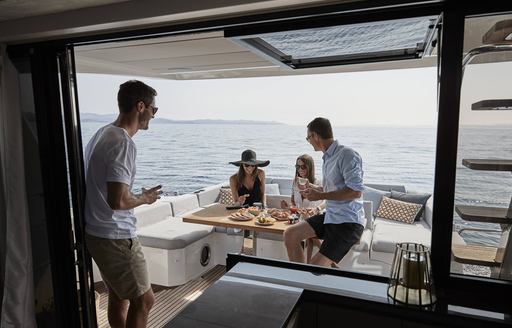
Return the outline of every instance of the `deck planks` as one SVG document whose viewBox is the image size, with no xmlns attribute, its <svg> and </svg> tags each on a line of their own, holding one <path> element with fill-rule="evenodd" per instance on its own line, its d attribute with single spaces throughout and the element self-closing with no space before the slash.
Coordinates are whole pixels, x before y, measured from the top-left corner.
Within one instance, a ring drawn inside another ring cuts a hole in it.
<svg viewBox="0 0 512 328">
<path fill-rule="evenodd" d="M 162 327 L 187 306 L 191 302 L 204 292 L 209 286 L 222 277 L 225 272 L 225 266 L 218 265 L 200 277 L 189 282 L 181 286 L 167 288 L 162 286 L 152 285 L 155 296 L 155 303 L 150 312 L 147 327 L 152 328 L 157 328 Z M 97 316 L 98 327 L 103 328 L 109 327 L 107 314 L 108 302 L 108 293 L 103 283 L 97 283 L 94 288 L 101 295 L 99 309 Z"/>
</svg>

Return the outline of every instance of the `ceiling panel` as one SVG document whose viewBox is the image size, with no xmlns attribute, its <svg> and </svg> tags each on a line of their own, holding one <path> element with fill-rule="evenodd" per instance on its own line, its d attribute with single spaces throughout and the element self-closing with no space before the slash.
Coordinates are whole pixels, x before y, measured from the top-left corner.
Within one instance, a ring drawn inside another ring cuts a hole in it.
<svg viewBox="0 0 512 328">
<path fill-rule="evenodd" d="M 263 62 L 267 65 L 271 65 L 271 63 L 252 53 L 245 51 L 247 52 L 228 53 L 194 56 L 188 56 L 177 58 L 167 58 L 147 60 L 141 60 L 125 62 L 121 62 L 122 64 L 138 66 L 147 69 L 168 69 L 170 70 L 178 68 L 192 68 L 204 66 L 223 65 L 229 65 L 234 68 L 240 64 L 256 62 Z"/>
<path fill-rule="evenodd" d="M 191 56 L 219 54 L 220 53 L 231 53 L 245 51 L 247 50 L 227 39 L 219 37 L 213 38 L 197 39 L 191 40 L 173 41 L 127 46 L 120 46 L 113 48 L 80 51 L 80 54 L 92 58 L 113 60 L 117 62 L 125 62 L 143 60 L 170 58 L 177 58 Z"/>
<path fill-rule="evenodd" d="M 52 14 L 77 9 L 98 6 L 115 3 L 131 1 L 132 0 L 43 0 L 4 0 L 0 2 L 0 21 L 4 21 L 47 14 Z"/>
<path fill-rule="evenodd" d="M 132 41 L 101 44 L 77 47 L 75 51 L 78 72 L 150 76 L 171 79 L 199 79 L 281 75 L 291 75 L 378 70 L 435 66 L 437 61 L 435 56 L 414 60 L 389 61 L 378 63 L 370 63 L 355 65 L 345 65 L 295 70 L 279 67 L 265 58 L 223 37 L 223 31 L 200 33 Z M 482 36 L 498 21 L 512 16 L 489 16 L 468 19 L 466 23 L 465 45 L 466 50 L 482 45 Z M 510 54 L 506 53 L 507 58 L 501 60 L 510 60 Z"/>
</svg>

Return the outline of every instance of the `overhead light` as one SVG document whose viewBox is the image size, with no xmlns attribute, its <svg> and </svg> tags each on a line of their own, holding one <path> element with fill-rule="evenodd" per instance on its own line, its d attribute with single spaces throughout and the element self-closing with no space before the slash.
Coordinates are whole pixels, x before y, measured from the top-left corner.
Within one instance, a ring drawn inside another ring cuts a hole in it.
<svg viewBox="0 0 512 328">
<path fill-rule="evenodd" d="M 507 20 L 503 20 L 496 23 L 488 30 L 482 38 L 482 42 L 485 44 L 506 43 L 512 43 L 512 18 Z"/>
<path fill-rule="evenodd" d="M 160 75 L 167 75 L 186 74 L 206 73 L 217 72 L 235 71 L 246 70 L 252 70 L 263 69 L 276 68 L 280 66 L 274 65 L 271 66 L 267 66 L 249 67 L 229 68 L 221 69 L 201 70 L 179 71 L 160 73 Z"/>
</svg>

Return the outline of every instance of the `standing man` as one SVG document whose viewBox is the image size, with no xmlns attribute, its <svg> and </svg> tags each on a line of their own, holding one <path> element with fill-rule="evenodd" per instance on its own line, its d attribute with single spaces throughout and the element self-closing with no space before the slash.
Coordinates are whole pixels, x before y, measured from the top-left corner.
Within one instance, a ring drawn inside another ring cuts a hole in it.
<svg viewBox="0 0 512 328">
<path fill-rule="evenodd" d="M 362 159 L 359 154 L 350 148 L 339 144 L 333 137 L 332 126 L 327 118 L 316 118 L 307 125 L 307 135 L 306 140 L 313 146 L 314 150 L 323 152 L 323 187 L 309 184 L 307 189 L 302 192 L 303 197 L 311 201 L 326 200 L 326 211 L 288 228 L 284 234 L 284 240 L 290 261 L 304 262 L 304 254 L 301 244 L 303 240 L 316 237 L 323 240 L 319 252 L 312 257 L 311 264 L 326 266 L 330 266 L 339 262 L 356 242 L 360 240 L 364 227 L 364 211 L 361 196 L 364 188 L 363 181 Z"/>
<path fill-rule="evenodd" d="M 150 121 L 156 113 L 155 101 L 156 91 L 141 81 L 131 80 L 120 85 L 117 97 L 119 110 L 119 114 L 116 121 L 101 128 L 94 134 L 85 149 L 86 193 L 85 211 L 87 248 L 98 266 L 108 290 L 109 299 L 108 308 L 108 317 L 111 327 L 146 327 L 149 312 L 154 302 L 154 296 L 149 281 L 146 261 L 136 234 L 136 220 L 133 209 L 141 204 L 152 204 L 161 196 L 161 185 L 146 190 L 143 188 L 141 194 L 135 195 L 131 191 L 136 171 L 135 163 L 137 150 L 132 138 L 140 129 L 147 130 Z"/>
</svg>

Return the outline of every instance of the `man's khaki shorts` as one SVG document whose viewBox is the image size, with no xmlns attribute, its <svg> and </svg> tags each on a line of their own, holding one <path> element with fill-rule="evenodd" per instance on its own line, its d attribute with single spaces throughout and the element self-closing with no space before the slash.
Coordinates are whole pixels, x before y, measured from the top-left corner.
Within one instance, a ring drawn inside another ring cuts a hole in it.
<svg viewBox="0 0 512 328">
<path fill-rule="evenodd" d="M 148 273 L 145 259 L 138 238 L 122 239 L 106 239 L 93 236 L 86 234 L 86 244 L 89 252 L 98 266 L 104 281 L 116 294 L 121 299 L 133 299 L 138 297 L 147 292 L 151 287 L 148 277 Z"/>
</svg>

